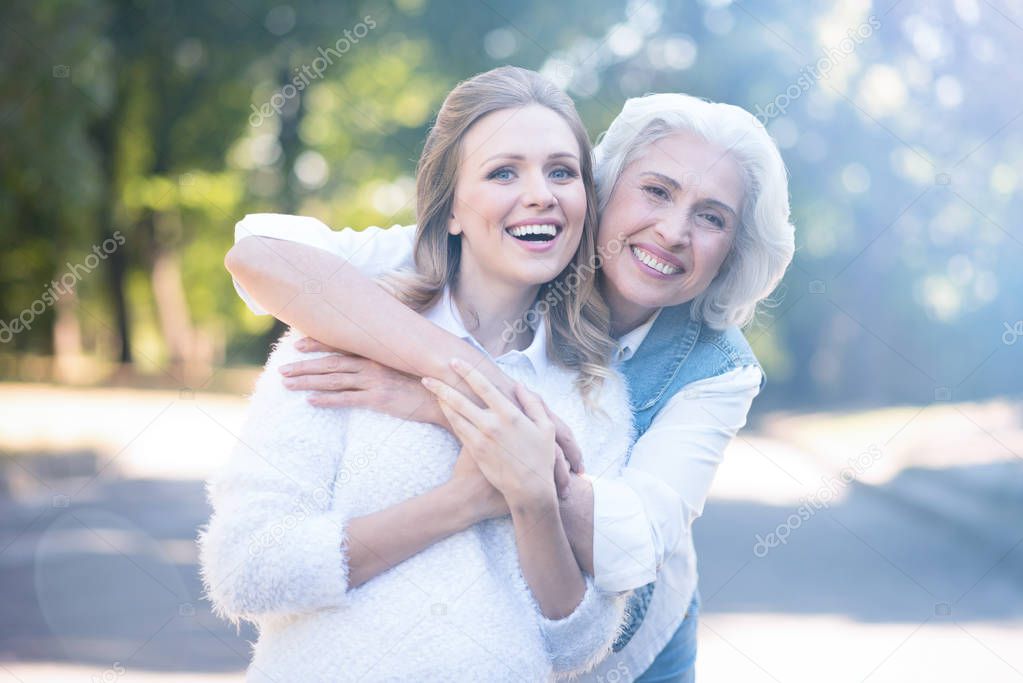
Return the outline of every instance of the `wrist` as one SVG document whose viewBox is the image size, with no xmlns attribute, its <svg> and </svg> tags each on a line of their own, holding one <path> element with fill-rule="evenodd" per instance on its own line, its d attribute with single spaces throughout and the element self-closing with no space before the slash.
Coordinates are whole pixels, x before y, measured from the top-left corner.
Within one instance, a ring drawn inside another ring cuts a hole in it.
<svg viewBox="0 0 1023 683">
<path fill-rule="evenodd" d="M 506 493 L 507 502 L 513 517 L 517 516 L 524 517 L 528 516 L 533 517 L 546 515 L 552 512 L 558 513 L 559 503 L 556 487 L 551 481 L 527 486 L 513 492 Z"/>
<path fill-rule="evenodd" d="M 581 510 L 587 508 L 592 509 L 594 497 L 593 488 L 593 480 L 586 474 L 577 474 L 573 472 L 569 474 L 568 484 L 563 488 L 558 490 L 558 502 L 562 510 L 577 513 Z"/>
<path fill-rule="evenodd" d="M 455 532 L 464 530 L 487 518 L 480 504 L 476 489 L 464 477 L 454 477 L 440 486 L 436 490 L 444 502 L 446 516 L 450 520 Z"/>
</svg>

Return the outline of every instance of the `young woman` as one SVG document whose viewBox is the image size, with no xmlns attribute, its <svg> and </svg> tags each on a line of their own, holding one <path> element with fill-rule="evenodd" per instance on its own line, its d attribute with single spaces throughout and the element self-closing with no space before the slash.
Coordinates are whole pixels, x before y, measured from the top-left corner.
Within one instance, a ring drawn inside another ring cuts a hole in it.
<svg viewBox="0 0 1023 683">
<path fill-rule="evenodd" d="M 619 476 L 573 477 L 560 502 L 567 533 L 580 566 L 592 572 L 597 586 L 611 590 L 639 589 L 630 607 L 634 637 L 592 675 L 608 681 L 613 672 L 643 681 L 692 680 L 696 650 L 697 584 L 696 559 L 690 528 L 701 512 L 727 443 L 742 427 L 764 377 L 740 329 L 779 282 L 794 253 L 794 229 L 790 222 L 786 170 L 776 146 L 753 115 L 737 107 L 677 94 L 658 94 L 629 100 L 595 149 L 600 218 L 598 252 L 602 258 L 598 281 L 609 303 L 621 367 L 628 380 L 637 439 Z M 304 349 L 344 349 L 350 354 L 300 362 L 283 369 L 289 387 L 317 392 L 310 400 L 325 406 L 373 406 L 388 413 L 448 424 L 415 376 L 443 377 L 454 387 L 460 379 L 448 366 L 452 356 L 474 363 L 494 386 L 510 394 L 509 381 L 475 350 L 402 307 L 358 272 L 408 260 L 410 228 L 331 231 L 313 220 L 287 216 L 264 222 L 250 217 L 240 222 L 226 263 L 254 310 L 265 309 L 329 346 L 309 340 Z M 331 274 L 316 293 L 303 292 L 302 280 L 317 271 Z M 470 406 L 459 404 L 468 421 L 499 418 L 472 414 Z M 571 451 L 570 439 L 562 435 L 558 443 Z M 444 516 L 439 506 L 423 514 Z"/>
<path fill-rule="evenodd" d="M 489 415 L 510 417 L 475 439 L 462 429 L 464 448 L 443 428 L 361 409 L 338 411 L 315 407 L 280 384 L 279 368 L 302 357 L 295 344 L 303 335 L 293 329 L 280 341 L 259 381 L 238 449 L 227 467 L 209 485 L 214 514 L 201 540 L 203 574 L 209 596 L 222 616 L 254 620 L 259 629 L 249 680 L 541 680 L 586 669 L 606 655 L 619 630 L 625 597 L 596 590 L 577 565 L 559 516 L 554 476 L 556 462 L 555 427 L 545 403 L 578 435 L 586 463 L 597 471 L 618 471 L 629 443 L 629 424 L 613 418 L 629 411 L 622 379 L 606 368 L 612 347 L 606 309 L 591 280 L 579 281 L 560 306 L 511 336 L 504 333 L 507 323 L 527 317 L 539 297 L 556 288 L 594 253 L 596 220 L 588 139 L 570 99 L 533 72 L 507 67 L 482 74 L 458 86 L 445 101 L 426 142 L 417 173 L 419 225 L 413 240 L 415 270 L 392 274 L 382 282 L 402 302 L 448 333 L 467 340 L 517 382 L 513 402 L 497 392 L 488 392 L 481 376 L 467 366 L 458 370 L 481 395 Z M 449 514 L 439 525 L 418 513 L 440 506 Z M 495 450 L 507 458 L 495 467 Z"/>
</svg>

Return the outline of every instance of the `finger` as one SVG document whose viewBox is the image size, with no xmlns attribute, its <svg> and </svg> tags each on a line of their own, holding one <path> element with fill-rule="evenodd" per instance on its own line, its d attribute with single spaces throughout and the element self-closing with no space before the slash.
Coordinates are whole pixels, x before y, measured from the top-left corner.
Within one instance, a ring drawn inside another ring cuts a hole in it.
<svg viewBox="0 0 1023 683">
<path fill-rule="evenodd" d="M 569 470 L 569 464 L 560 448 L 558 447 L 555 462 L 554 477 L 559 499 L 566 499 L 569 486 L 571 482 L 571 476 Z"/>
<path fill-rule="evenodd" d="M 431 378 L 422 378 L 422 384 L 436 396 L 442 405 L 446 403 L 450 408 L 475 425 L 481 428 L 490 421 L 486 410 L 478 406 L 466 396 L 442 381 Z"/>
<path fill-rule="evenodd" d="M 470 421 L 465 418 L 444 401 L 442 400 L 438 402 L 441 410 L 445 416 L 451 428 L 452 434 L 464 445 L 468 443 L 476 443 L 481 436 L 480 433 Z"/>
<path fill-rule="evenodd" d="M 451 360 L 451 366 L 465 381 L 487 407 L 504 416 L 510 416 L 521 411 L 478 370 L 460 359 Z"/>
<path fill-rule="evenodd" d="M 581 449 L 575 439 L 571 429 L 563 420 L 550 410 L 550 408 L 544 402 L 543 405 L 548 417 L 554 423 L 556 443 L 561 447 L 568 462 L 573 472 L 580 474 L 585 473 Z"/>
<path fill-rule="evenodd" d="M 322 352 L 341 353 L 342 350 L 328 345 L 310 337 L 304 337 L 296 343 L 296 348 L 304 352 Z"/>
<path fill-rule="evenodd" d="M 565 458 L 572 472 L 579 474 L 585 474 L 585 469 L 582 454 L 577 445 L 573 442 L 567 449 L 562 445 Z"/>
<path fill-rule="evenodd" d="M 334 408 L 355 408 L 359 407 L 366 408 L 370 407 L 370 392 L 364 391 L 345 391 L 341 392 L 331 392 L 315 393 L 307 397 L 307 402 L 312 405 L 317 407 Z"/>
<path fill-rule="evenodd" d="M 535 394 L 520 383 L 516 383 L 514 390 L 514 394 L 522 406 L 524 412 L 534 424 L 543 427 L 550 427 L 553 432 L 553 423 L 549 417 L 541 399 Z"/>
<path fill-rule="evenodd" d="M 358 372 L 363 369 L 366 363 L 365 359 L 339 354 L 333 354 L 325 357 L 300 361 L 283 365 L 279 369 L 281 373 L 286 376 L 325 374 L 339 372 Z"/>
<path fill-rule="evenodd" d="M 304 390 L 330 392 L 340 392 L 366 388 L 360 375 L 352 373 L 331 373 L 333 374 L 315 375 L 291 376 L 283 378 L 283 385 L 290 390 Z"/>
</svg>

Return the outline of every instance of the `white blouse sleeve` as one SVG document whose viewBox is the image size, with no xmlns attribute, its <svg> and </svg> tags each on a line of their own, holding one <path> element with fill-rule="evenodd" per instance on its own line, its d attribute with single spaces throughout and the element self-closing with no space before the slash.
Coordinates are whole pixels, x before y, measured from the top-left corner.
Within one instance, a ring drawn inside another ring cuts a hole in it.
<svg viewBox="0 0 1023 683">
<path fill-rule="evenodd" d="M 259 380 L 238 443 L 227 465 L 208 482 L 208 497 L 214 511 L 211 520 L 200 536 L 200 565 L 205 590 L 218 614 L 235 622 L 263 615 L 305 612 L 344 604 L 348 575 L 345 547 L 345 520 L 332 509 L 334 481 L 339 466 L 344 433 L 344 411 L 312 407 L 306 402 L 307 392 L 285 390 L 277 366 L 315 354 L 300 354 L 292 345 L 301 335 L 291 332 L 283 338 Z"/>
<path fill-rule="evenodd" d="M 394 226 L 388 229 L 373 226 L 360 230 L 350 228 L 334 231 L 322 222 L 312 217 L 268 213 L 264 214 L 248 214 L 235 225 L 235 243 L 248 236 L 259 236 L 301 243 L 334 254 L 351 263 L 370 278 L 400 268 L 413 267 L 412 257 L 415 226 Z M 253 313 L 260 315 L 267 314 L 235 280 L 234 285 L 237 292 Z"/>
<path fill-rule="evenodd" d="M 633 447 L 631 458 L 619 477 L 603 477 L 593 480 L 594 508 L 594 565 L 596 586 L 607 591 L 634 589 L 653 581 L 664 560 L 677 549 L 696 518 L 701 515 L 717 468 L 730 441 L 745 424 L 752 401 L 759 392 L 762 374 L 758 367 L 748 366 L 691 384 L 671 398 Z"/>
</svg>

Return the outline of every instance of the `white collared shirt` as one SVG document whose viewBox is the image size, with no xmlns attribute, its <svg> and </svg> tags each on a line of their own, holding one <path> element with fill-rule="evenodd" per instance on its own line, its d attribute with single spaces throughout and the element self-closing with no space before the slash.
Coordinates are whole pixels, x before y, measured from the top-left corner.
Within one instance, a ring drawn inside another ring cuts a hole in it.
<svg viewBox="0 0 1023 683">
<path fill-rule="evenodd" d="M 634 678 L 647 668 L 680 624 L 697 584 L 696 560 L 690 525 L 701 514 L 726 445 L 745 424 L 748 411 L 761 385 L 761 370 L 751 365 L 693 383 L 671 398 L 654 418 L 648 430 L 634 443 L 630 461 L 618 477 L 593 478 L 595 585 L 610 592 L 633 589 L 658 580 L 647 617 L 628 646 L 593 672 L 598 677 L 624 664 Z M 304 243 L 340 256 L 370 276 L 401 267 L 411 267 L 414 226 L 333 231 L 317 219 L 275 214 L 250 214 L 236 225 L 235 239 L 257 235 Z M 656 320 L 656 315 L 620 338 L 616 362 L 624 362 L 633 356 Z M 534 346 L 546 336 L 536 333 L 529 349 L 502 355 L 501 360 L 513 359 L 518 352 L 527 357 L 540 372 Z M 456 330 L 445 328 L 479 347 L 459 319 Z M 254 312 L 265 314 L 236 283 L 236 290 Z"/>
<path fill-rule="evenodd" d="M 535 324 L 533 338 L 528 346 L 522 350 L 510 350 L 497 357 L 493 357 L 471 334 L 466 327 L 451 295 L 450 287 L 445 287 L 441 297 L 433 306 L 423 312 L 425 318 L 439 327 L 472 345 L 500 365 L 521 365 L 537 376 L 546 370 L 550 362 L 547 352 L 547 342 L 546 335 L 540 324 Z M 525 316 L 529 320 L 534 320 L 534 316 Z"/>
</svg>

